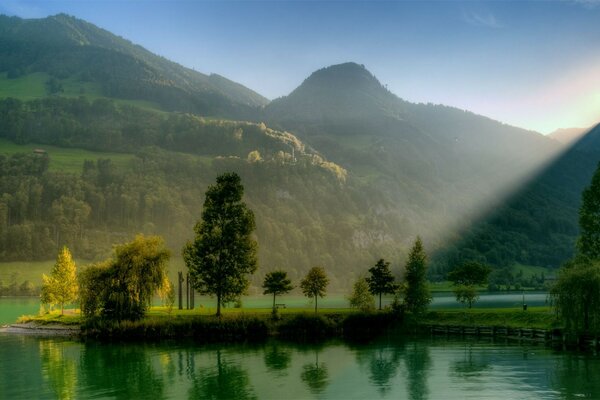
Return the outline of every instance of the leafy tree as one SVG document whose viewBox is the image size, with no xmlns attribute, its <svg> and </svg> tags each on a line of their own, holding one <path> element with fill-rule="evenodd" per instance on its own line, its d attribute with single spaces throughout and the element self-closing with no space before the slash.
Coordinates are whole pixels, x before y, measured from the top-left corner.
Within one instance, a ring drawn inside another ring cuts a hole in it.
<svg viewBox="0 0 600 400">
<path fill-rule="evenodd" d="M 379 296 L 379 310 L 382 310 L 382 294 L 393 294 L 397 287 L 394 281 L 394 277 L 391 272 L 389 267 L 390 263 L 385 261 L 384 259 L 380 259 L 375 266 L 369 269 L 370 277 L 366 278 L 371 294 Z"/>
<path fill-rule="evenodd" d="M 151 302 L 154 295 L 161 291 L 165 291 L 164 284 L 169 281 L 166 277 L 166 264 L 170 256 L 169 251 L 165 249 L 163 239 L 157 236 L 148 236 L 138 235 L 133 241 L 116 247 L 114 258 L 103 263 L 88 267 L 80 277 L 80 282 L 82 287 L 81 308 L 83 313 L 87 318 L 96 315 L 100 312 L 105 317 L 115 320 L 136 320 L 142 318 Z"/>
<path fill-rule="evenodd" d="M 264 281 L 262 286 L 264 290 L 263 294 L 273 294 L 273 309 L 275 312 L 276 296 L 285 294 L 289 292 L 293 289 L 293 285 L 291 284 L 291 280 L 287 278 L 287 273 L 281 270 L 277 270 L 266 274 Z"/>
<path fill-rule="evenodd" d="M 453 283 L 455 296 L 460 303 L 467 304 L 470 309 L 473 303 L 477 300 L 478 294 L 476 286 L 486 284 L 489 276 L 491 272 L 491 268 L 477 261 L 467 261 L 457 266 L 451 271 L 448 274 L 448 279 Z"/>
<path fill-rule="evenodd" d="M 202 294 L 208 294 L 217 296 L 217 316 L 221 316 L 221 305 L 237 298 L 247 289 L 249 283 L 246 275 L 254 272 L 257 267 L 257 244 L 251 235 L 255 228 L 254 215 L 242 200 L 244 190 L 239 176 L 235 173 L 226 173 L 217 177 L 216 185 L 211 185 L 207 190 L 201 219 L 194 228 L 196 235 L 194 242 L 188 242 L 183 251 L 184 260 L 194 280 L 194 287 Z"/>
<path fill-rule="evenodd" d="M 467 304 L 469 309 L 472 308 L 472 304 L 479 298 L 479 293 L 474 285 L 463 285 L 459 284 L 454 286 L 453 291 L 458 302 L 463 304 Z"/>
<path fill-rule="evenodd" d="M 304 295 L 310 298 L 314 298 L 315 302 L 315 312 L 317 312 L 317 307 L 318 297 L 324 297 L 326 293 L 326 288 L 329 282 L 329 278 L 327 276 L 323 267 L 314 267 L 310 269 L 306 276 L 301 282 L 300 286 Z"/>
<path fill-rule="evenodd" d="M 593 259 L 600 259 L 600 164 L 592 179 L 590 186 L 585 189 L 582 195 L 582 204 L 579 211 L 579 217 L 580 235 L 577 244 L 577 248 L 580 255 Z"/>
<path fill-rule="evenodd" d="M 351 307 L 356 308 L 362 311 L 369 311 L 374 309 L 374 300 L 370 290 L 367 278 L 361 277 L 354 283 L 352 292 L 348 299 Z"/>
<path fill-rule="evenodd" d="M 77 280 L 76 269 L 75 263 L 68 248 L 65 245 L 59 253 L 55 264 L 51 272 L 50 276 L 42 275 L 43 283 L 41 293 L 41 302 L 44 304 L 59 304 L 61 308 L 61 315 L 64 314 L 64 305 L 70 303 L 74 302 L 77 298 L 79 288 Z"/>
<path fill-rule="evenodd" d="M 566 328 L 576 331 L 589 331 L 600 332 L 600 260 L 591 261 L 581 258 L 566 263 L 559 271 L 557 280 L 551 291 L 554 306 L 558 316 L 565 322 Z"/>
<path fill-rule="evenodd" d="M 426 255 L 420 237 L 417 237 L 416 241 L 409 254 L 409 257 L 405 267 L 405 278 L 406 288 L 404 301 L 405 301 L 406 310 L 416 314 L 424 312 L 431 301 L 431 297 L 426 277 L 427 273 Z"/>
</svg>

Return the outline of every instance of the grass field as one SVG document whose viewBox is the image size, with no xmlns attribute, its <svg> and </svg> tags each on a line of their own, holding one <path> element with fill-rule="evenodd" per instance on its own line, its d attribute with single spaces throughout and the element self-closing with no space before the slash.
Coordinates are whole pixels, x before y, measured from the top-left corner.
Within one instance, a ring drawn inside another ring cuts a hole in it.
<svg viewBox="0 0 600 400">
<path fill-rule="evenodd" d="M 502 326 L 526 328 L 537 328 L 548 329 L 559 326 L 555 319 L 555 315 L 550 307 L 530 307 L 526 312 L 519 308 L 472 309 L 470 310 L 442 310 L 430 311 L 422 322 L 428 324 L 467 326 Z"/>
<path fill-rule="evenodd" d="M 12 79 L 8 79 L 6 73 L 0 74 L 0 98 L 16 98 L 20 100 L 26 101 L 38 99 L 48 96 L 46 83 L 51 76 L 45 73 L 38 72 Z M 64 97 L 78 97 L 83 96 L 92 101 L 99 98 L 108 98 L 102 95 L 102 91 L 99 84 L 91 82 L 84 82 L 73 78 L 58 80 L 62 86 L 63 91 L 57 94 Z M 149 110 L 163 112 L 162 108 L 156 103 L 152 101 L 109 98 L 117 104 L 130 105 Z"/>
<path fill-rule="evenodd" d="M 17 153 L 31 153 L 35 149 L 42 149 L 46 151 L 50 159 L 50 163 L 49 170 L 55 172 L 63 172 L 80 174 L 85 160 L 110 159 L 115 166 L 120 167 L 126 167 L 134 155 L 130 154 L 106 152 L 96 152 L 75 148 L 65 148 L 53 146 L 37 144 L 31 144 L 19 145 L 5 139 L 0 139 L 0 154 L 9 155 Z"/>
</svg>

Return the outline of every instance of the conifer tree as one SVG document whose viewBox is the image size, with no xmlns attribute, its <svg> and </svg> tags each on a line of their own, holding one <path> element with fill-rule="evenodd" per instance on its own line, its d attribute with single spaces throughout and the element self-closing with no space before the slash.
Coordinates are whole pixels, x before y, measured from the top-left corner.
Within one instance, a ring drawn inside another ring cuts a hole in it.
<svg viewBox="0 0 600 400">
<path fill-rule="evenodd" d="M 592 179 L 590 186 L 585 189 L 582 195 L 582 204 L 579 211 L 579 217 L 580 235 L 577 244 L 579 255 L 594 260 L 600 260 L 600 164 Z"/>
<path fill-rule="evenodd" d="M 406 309 L 414 314 L 419 314 L 424 312 L 431 301 L 431 297 L 426 276 L 427 272 L 426 255 L 420 237 L 417 237 L 416 241 L 410 252 L 408 260 L 405 269 L 405 278 L 406 288 L 405 299 Z"/>
</svg>

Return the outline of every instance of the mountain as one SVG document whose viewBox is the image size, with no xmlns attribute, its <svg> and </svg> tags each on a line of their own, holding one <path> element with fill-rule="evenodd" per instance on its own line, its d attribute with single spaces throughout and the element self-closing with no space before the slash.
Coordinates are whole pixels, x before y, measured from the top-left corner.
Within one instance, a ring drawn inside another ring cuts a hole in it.
<svg viewBox="0 0 600 400">
<path fill-rule="evenodd" d="M 317 70 L 289 95 L 269 102 L 258 94 L 217 75 L 206 76 L 170 62 L 86 22 L 62 15 L 38 20 L 0 17 L 0 137 L 0 260 L 47 259 L 65 242 L 78 256 L 93 259 L 109 251 L 112 243 L 123 241 L 138 232 L 161 234 L 176 253 L 190 236 L 201 209 L 204 191 L 219 173 L 236 170 L 243 178 L 247 201 L 256 214 L 261 269 L 256 284 L 267 270 L 284 267 L 296 281 L 312 266 L 325 265 L 335 288 L 344 289 L 377 258 L 387 258 L 398 272 L 417 234 L 423 237 L 431 257 L 433 273 L 440 277 L 456 262 L 476 258 L 500 268 L 521 264 L 555 268 L 571 255 L 577 232 L 578 198 L 600 158 L 600 132 L 597 127 L 570 148 L 550 138 L 453 107 L 410 103 L 390 92 L 362 65 L 346 63 Z M 97 157 L 77 156 L 68 169 L 58 169 L 56 149 L 96 151 Z"/>
<path fill-rule="evenodd" d="M 386 212 L 401 215 L 412 234 L 420 233 L 435 243 L 441 244 L 460 227 L 468 226 L 470 222 L 498 204 L 517 186 L 560 151 L 561 146 L 541 134 L 506 125 L 482 116 L 447 106 L 427 104 L 414 104 L 401 99 L 390 92 L 363 66 L 353 63 L 345 63 L 316 71 L 288 96 L 274 100 L 265 107 L 264 119 L 273 126 L 293 132 L 365 183 L 365 189 L 383 193 L 383 199 L 389 206 Z"/>
<path fill-rule="evenodd" d="M 590 130 L 589 126 L 588 128 L 561 128 L 556 130 L 547 136 L 564 144 L 568 145 L 578 140 L 586 134 Z"/>
<path fill-rule="evenodd" d="M 191 112 L 204 115 L 244 118 L 252 114 L 255 108 L 266 104 L 268 100 L 251 90 L 216 74 L 206 75 L 184 67 L 154 54 L 139 46 L 85 21 L 62 14 L 41 19 L 23 19 L 15 17 L 0 16 L 0 73 L 5 73 L 5 79 L 12 80 L 24 79 L 35 74 L 42 74 L 47 78 L 39 84 L 45 84 L 50 94 L 88 95 L 133 100 L 141 100 L 151 103 L 164 110 Z"/>
</svg>

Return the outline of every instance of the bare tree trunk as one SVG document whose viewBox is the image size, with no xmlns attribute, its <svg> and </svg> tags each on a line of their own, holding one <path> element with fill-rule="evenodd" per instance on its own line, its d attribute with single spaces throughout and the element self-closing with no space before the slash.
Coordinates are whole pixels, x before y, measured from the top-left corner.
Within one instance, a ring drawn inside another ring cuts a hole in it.
<svg viewBox="0 0 600 400">
<path fill-rule="evenodd" d="M 217 311 L 216 316 L 219 317 L 221 316 L 221 295 L 219 294 L 217 294 Z"/>
<path fill-rule="evenodd" d="M 315 295 L 315 313 L 317 313 L 317 307 L 318 299 L 318 295 Z"/>
</svg>

